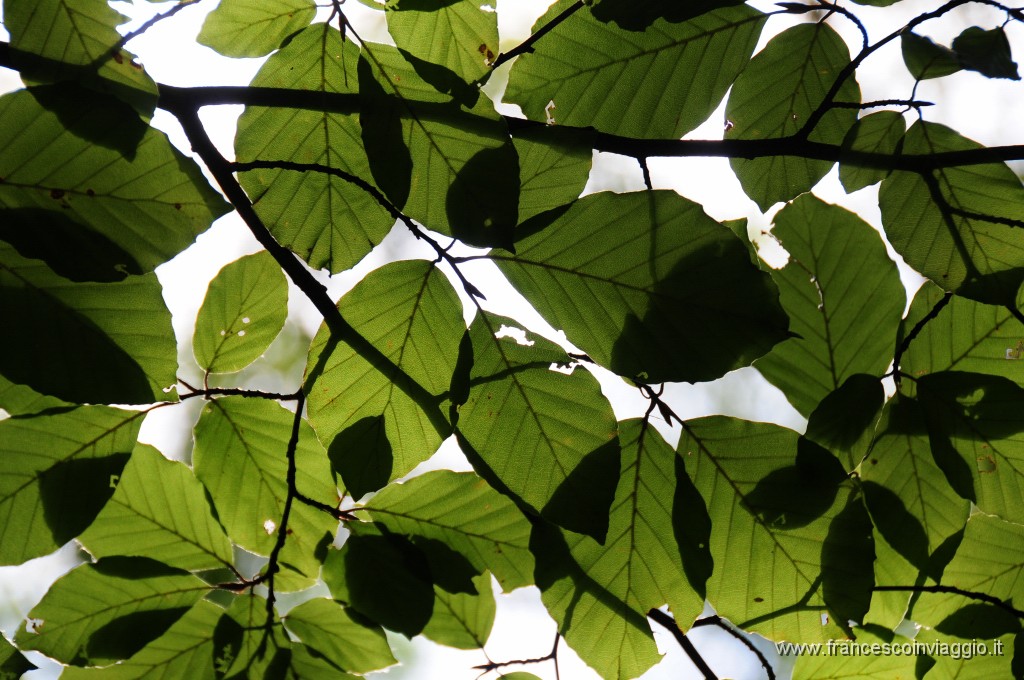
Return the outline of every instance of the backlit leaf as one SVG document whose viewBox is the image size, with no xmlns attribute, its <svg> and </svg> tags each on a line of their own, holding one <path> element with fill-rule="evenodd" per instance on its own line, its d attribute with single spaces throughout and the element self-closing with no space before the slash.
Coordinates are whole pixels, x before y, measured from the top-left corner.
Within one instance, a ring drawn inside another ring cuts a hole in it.
<svg viewBox="0 0 1024 680">
<path fill-rule="evenodd" d="M 288 313 L 287 303 L 288 291 L 284 274 L 272 256 L 266 251 L 241 258 L 221 269 L 210 285 L 198 315 L 193 343 L 193 349 L 200 367 L 212 373 L 232 372 L 242 369 L 261 355 L 282 329 Z"/>
<path fill-rule="evenodd" d="M 409 472 L 433 454 L 450 431 L 450 426 L 427 411 L 395 383 L 396 375 L 384 375 L 348 344 L 333 337 L 325 323 L 311 344 L 307 372 L 310 421 L 328 447 L 332 464 L 356 499 Z M 445 276 L 431 263 L 421 260 L 394 262 L 370 274 L 339 302 L 339 310 L 352 326 L 431 396 L 436 396 L 438 405 L 449 387 L 465 327 L 457 295 Z"/>
<path fill-rule="evenodd" d="M 807 416 L 825 396 L 837 389 L 851 376 L 860 373 L 881 375 L 892 361 L 892 344 L 905 304 L 905 293 L 895 265 L 889 258 L 879 234 L 860 218 L 844 209 L 825 203 L 811 194 L 799 198 L 776 215 L 773 234 L 791 255 L 784 269 L 771 272 L 780 290 L 780 300 L 790 319 L 790 330 L 797 335 L 780 344 L 754 364 L 762 374 L 785 393 L 790 403 Z"/>
<path fill-rule="evenodd" d="M 231 544 L 218 522 L 214 519 L 203 488 L 190 469 L 181 463 L 168 460 L 152 447 L 141 445 L 134 450 L 131 459 L 118 479 L 114 494 L 80 540 L 89 552 L 98 557 L 121 555 L 149 557 L 173 567 L 189 570 L 212 569 L 232 564 Z"/>
<path fill-rule="evenodd" d="M 619 471 L 615 418 L 594 376 L 578 366 L 569 374 L 551 369 L 552 363 L 569 364 L 569 358 L 560 347 L 545 339 L 527 334 L 525 346 L 511 336 L 496 337 L 503 328 L 518 329 L 513 320 L 481 311 L 470 328 L 473 356 L 468 399 L 458 410 L 457 433 L 478 473 L 498 488 L 553 523 L 603 540 L 608 526 L 608 512 Z"/>
<path fill-rule="evenodd" d="M 280 620 L 276 615 L 268 611 L 266 599 L 256 594 L 235 596 L 228 611 L 222 615 L 213 631 L 214 657 L 214 666 L 218 680 L 225 678 L 233 680 L 245 678 L 259 678 L 265 680 L 284 677 L 286 670 L 290 664 L 291 642 Z"/>
<path fill-rule="evenodd" d="M 128 19 L 105 3 L 88 0 L 39 0 L 35 2 L 4 0 L 4 27 L 10 32 L 15 62 L 28 82 L 47 82 L 76 81 L 98 91 L 113 94 L 134 107 L 146 118 L 152 115 L 157 99 L 157 86 L 136 61 L 133 55 L 121 48 L 122 38 L 115 28 Z"/>
<path fill-rule="evenodd" d="M 826 23 L 805 23 L 790 28 L 775 36 L 750 62 L 736 80 L 727 103 L 726 118 L 731 124 L 726 131 L 726 139 L 767 139 L 790 136 L 801 130 L 821 104 L 840 73 L 850 62 L 848 47 L 839 35 Z M 784 156 L 757 159 L 733 158 L 730 163 L 746 193 L 764 212 L 776 202 L 789 200 L 811 189 L 832 167 L 832 162 Z M 858 117 L 855 109 L 836 108 L 825 114 L 810 133 L 809 140 L 835 144 L 840 144 Z M 860 103 L 859 87 L 852 76 L 844 81 L 836 97 L 837 101 Z"/>
<path fill-rule="evenodd" d="M 38 392 L 73 402 L 123 403 L 134 404 L 171 400 L 176 397 L 163 391 L 176 382 L 177 359 L 170 314 L 163 300 L 161 286 L 155 274 L 132 276 L 115 283 L 75 283 L 56 274 L 42 262 L 23 258 L 9 245 L 0 240 L 0 316 L 7 325 L 0 337 L 0 373 L 13 382 L 27 385 Z"/>
<path fill-rule="evenodd" d="M 592 154 L 587 133 L 558 126 L 528 128 L 514 133 L 513 142 L 519 157 L 521 187 L 519 205 L 519 223 L 542 212 L 570 203 L 581 194 L 588 180 L 592 162 Z"/>
<path fill-rule="evenodd" d="M 434 585 L 435 600 L 431 618 L 423 630 L 423 635 L 437 643 L 460 649 L 481 649 L 488 640 L 495 617 L 496 605 L 491 586 L 491 575 L 486 572 L 473 579 L 474 593 L 449 593 L 440 586 Z"/>
<path fill-rule="evenodd" d="M 162 634 L 210 590 L 208 585 L 195 576 L 145 558 L 122 558 L 118 557 L 80 566 L 60 578 L 32 610 L 18 631 L 16 642 L 21 649 L 39 651 L 62 662 L 78 665 L 105 665 L 131 656 Z"/>
<path fill-rule="evenodd" d="M 208 14 L 197 37 L 197 42 L 212 48 L 221 54 L 231 57 L 258 57 L 263 56 L 278 48 L 287 37 L 310 24 L 317 12 L 314 0 L 221 0 L 220 4 Z"/>
<path fill-rule="evenodd" d="M 669 191 L 622 194 L 600 193 L 578 200 L 543 229 L 547 215 L 523 226 L 514 256 L 493 252 L 491 256 L 510 280 L 551 324 L 564 330 L 569 340 L 586 352 L 594 361 L 624 376 L 649 382 L 710 380 L 755 360 L 786 336 L 786 320 L 767 275 L 752 266 L 742 242 L 703 212 L 700 206 Z"/>
<path fill-rule="evenodd" d="M 907 68 L 916 79 L 922 80 L 945 76 L 962 70 L 963 66 L 955 53 L 947 47 L 935 43 L 929 38 L 915 34 L 911 31 L 906 31 L 901 36 L 901 44 L 903 59 Z"/>
<path fill-rule="evenodd" d="M 492 7 L 486 11 L 479 0 L 393 0 L 388 4 L 386 16 L 389 30 L 399 48 L 428 63 L 446 68 L 468 82 L 476 81 L 489 73 L 498 52 L 498 35 L 497 14 Z"/>
<path fill-rule="evenodd" d="M 592 4 L 592 11 L 595 17 L 602 21 L 612 21 L 627 30 L 642 30 L 661 17 L 669 22 L 677 23 L 691 19 L 718 8 L 742 4 L 742 0 L 694 0 L 682 3 L 671 0 L 598 0 Z"/>
<path fill-rule="evenodd" d="M 294 415 L 279 405 L 265 400 L 247 400 L 241 397 L 226 397 L 207 403 L 195 431 L 196 444 L 193 461 L 196 475 L 209 491 L 221 522 L 234 542 L 256 554 L 269 555 L 277 540 L 288 489 L 286 478 L 288 445 L 291 435 Z M 275 586 L 283 590 L 298 590 L 311 585 L 318 576 L 326 545 L 333 539 L 336 522 L 321 510 L 297 502 L 292 505 L 287 529 L 286 552 L 281 559 L 282 570 L 275 578 Z M 338 501 L 327 459 L 311 428 L 303 420 L 299 428 L 299 439 L 295 453 L 297 490 L 322 504 L 333 505 Z"/>
<path fill-rule="evenodd" d="M 383 489 L 368 502 L 365 508 L 374 520 L 384 524 L 393 533 L 442 542 L 466 557 L 478 571 L 490 570 L 506 592 L 533 583 L 533 557 L 528 550 L 530 524 L 508 499 L 499 494 L 474 474 L 439 470 L 425 473 L 400 484 L 393 484 Z"/>
<path fill-rule="evenodd" d="M 843 151 L 865 152 L 891 154 L 896 152 L 906 130 L 904 119 L 900 113 L 891 111 L 880 111 L 860 118 L 850 129 L 843 142 Z M 845 190 L 850 193 L 879 182 L 887 176 L 888 171 L 884 169 L 860 167 L 848 162 L 841 162 L 839 170 L 840 180 Z"/>
<path fill-rule="evenodd" d="M 745 5 L 714 10 L 683 23 L 653 22 L 643 33 L 625 32 L 580 10 L 550 31 L 531 53 L 520 56 L 511 69 L 505 100 L 522 106 L 524 113 L 533 120 L 583 127 L 592 126 L 603 132 L 635 137 L 676 138 L 697 127 L 713 112 L 752 54 L 766 16 Z M 550 21 L 569 5 L 567 1 L 554 4 L 538 21 L 536 29 Z"/>
<path fill-rule="evenodd" d="M 285 620 L 285 626 L 310 648 L 323 656 L 339 669 L 361 674 L 388 667 L 396 663 L 383 632 L 379 627 L 367 625 L 355 620 L 346 609 L 336 602 L 321 598 L 314 598 L 290 610 Z"/>
<path fill-rule="evenodd" d="M 148 127 L 99 95 L 64 85 L 16 92 L 0 97 L 0 116 L 6 123 L 0 127 L 0 225 L 0 239 L 10 241 L 24 256 L 45 260 L 58 274 L 76 281 L 118 281 L 128 275 L 148 272 L 184 250 L 228 208 L 202 175 L 197 165 L 175 149 L 163 133 Z M 125 137 L 138 142 L 125 149 Z"/>
<path fill-rule="evenodd" d="M 282 161 L 319 167 L 306 172 L 294 169 L 258 169 L 240 173 L 240 180 L 260 215 L 278 241 L 295 252 L 314 268 L 326 268 L 335 273 L 351 268 L 387 235 L 396 220 L 364 189 L 348 179 L 328 173 L 331 169 L 366 182 L 371 174 L 360 139 L 360 129 L 356 115 L 291 108 L 250 107 L 240 116 L 234 150 L 239 161 Z M 344 40 L 337 30 L 326 24 L 317 24 L 302 31 L 278 52 L 269 58 L 252 82 L 253 86 L 354 94 L 358 87 L 357 65 L 360 51 L 350 39 Z"/>
<path fill-rule="evenodd" d="M 9 418 L 0 422 L 0 453 L 4 462 L 0 482 L 0 564 L 16 564 L 50 553 L 84 531 L 95 518 L 115 490 L 116 482 L 132 451 L 143 419 L 143 413 L 90 405 L 55 414 Z"/>
<path fill-rule="evenodd" d="M 943 288 L 975 300 L 996 304 L 1013 304 L 1024 275 L 1024 231 L 1013 226 L 1024 222 L 1024 189 L 1015 173 L 1003 163 L 993 163 L 941 169 L 925 176 L 910 172 L 894 172 L 882 182 L 879 198 L 883 224 L 889 241 L 911 266 Z M 911 126 L 904 139 L 903 152 L 907 154 L 930 154 L 983 148 L 978 144 L 939 124 L 920 121 Z"/>
</svg>

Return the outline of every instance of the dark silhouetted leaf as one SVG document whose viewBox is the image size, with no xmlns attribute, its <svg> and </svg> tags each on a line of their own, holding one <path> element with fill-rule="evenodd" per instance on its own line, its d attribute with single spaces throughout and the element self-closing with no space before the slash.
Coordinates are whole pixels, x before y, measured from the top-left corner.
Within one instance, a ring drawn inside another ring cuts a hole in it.
<svg viewBox="0 0 1024 680">
<path fill-rule="evenodd" d="M 955 52 L 947 47 L 936 44 L 931 39 L 916 34 L 910 31 L 901 34 L 901 44 L 903 59 L 907 68 L 916 79 L 921 80 L 945 76 L 962 70 L 963 66 Z"/>
<path fill-rule="evenodd" d="M 973 26 L 964 30 L 952 43 L 953 50 L 963 67 L 978 72 L 990 78 L 1003 78 L 1020 81 L 1017 64 L 1012 61 L 1010 44 L 1002 27 L 986 30 Z"/>
</svg>

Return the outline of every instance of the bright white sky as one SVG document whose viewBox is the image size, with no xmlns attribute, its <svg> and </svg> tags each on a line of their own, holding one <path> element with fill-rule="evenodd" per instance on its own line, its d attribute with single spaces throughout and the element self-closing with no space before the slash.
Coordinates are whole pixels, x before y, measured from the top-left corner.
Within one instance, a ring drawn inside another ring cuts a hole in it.
<svg viewBox="0 0 1024 680">
<path fill-rule="evenodd" d="M 203 19 L 215 3 L 203 0 L 154 27 L 129 45 L 156 81 L 177 85 L 247 85 L 263 60 L 224 58 L 194 41 Z M 926 111 L 927 119 L 945 123 L 985 145 L 1020 142 L 1010 136 L 1024 118 L 1021 100 L 1012 96 L 1021 83 L 989 80 L 975 73 L 965 72 L 921 84 L 916 98 L 943 103 Z M 192 325 L 209 281 L 223 265 L 259 247 L 234 213 L 220 220 L 188 250 L 158 270 L 179 341 L 184 343 L 183 360 L 190 360 Z M 669 385 L 665 396 L 683 418 L 721 413 L 782 424 L 803 431 L 804 419 L 754 369 L 742 369 L 708 385 Z M 649 164 L 655 188 L 670 188 L 700 203 L 718 220 L 749 217 L 752 235 L 767 228 L 770 222 L 742 192 L 725 159 L 652 159 Z M 493 660 L 540 657 L 551 649 L 555 625 L 546 615 L 535 588 L 500 597 L 496 626 L 486 650 Z M 18 567 L 0 568 L 0 626 L 9 637 L 52 580 L 73 566 L 74 549 L 68 548 Z M 486 661 L 479 652 L 460 652 L 429 643 L 410 644 L 394 637 L 399 657 L 408 660 L 412 674 L 393 669 L 386 677 L 425 680 L 471 680 L 480 674 L 471 667 Z M 467 264 L 464 271 L 487 295 L 487 306 L 522 321 L 529 329 L 564 343 L 564 338 L 539 317 L 485 262 Z M 858 75 L 865 100 L 909 97 L 913 82 L 900 63 L 899 42 L 895 41 L 866 62 Z M 759 679 L 763 673 L 748 653 L 711 627 L 695 630 L 690 636 L 722 677 Z M 433 257 L 433 253 L 398 229 L 355 269 L 323 281 L 336 299 L 370 271 L 395 258 Z M 187 447 L 198 404 L 157 411 L 147 418 L 142 437 L 174 456 Z M 497 0 L 499 27 L 504 50 L 528 36 L 533 21 L 548 8 L 549 0 Z M 634 161 L 596 153 L 594 170 L 586 191 L 643 189 L 642 176 Z M 942 4 L 934 0 L 905 0 L 889 8 L 851 7 L 867 24 L 873 41 L 905 23 L 909 18 Z M 834 171 L 814 189 L 821 198 L 851 208 L 877 227 L 879 223 L 876 186 L 846 196 Z M 928 24 L 919 31 L 947 45 L 967 24 L 991 28 L 1003 23 L 1002 13 L 976 4 L 960 11 L 962 22 L 941 21 Z M 669 657 L 643 677 L 647 680 L 676 680 L 698 676 L 675 642 L 656 628 L 656 639 Z M 233 158 L 234 123 L 242 107 L 205 108 L 201 117 L 224 155 Z M 620 418 L 642 416 L 647 402 L 612 375 L 598 375 Z M 389 41 L 382 14 L 351 0 L 343 6 L 364 40 Z M 312 335 L 319 324 L 319 316 L 294 288 L 290 296 L 293 318 Z M 562 680 L 597 678 L 563 643 L 560 654 Z M 154 13 L 171 7 L 137 0 L 135 5 L 116 1 L 113 6 L 134 19 L 125 28 L 134 28 Z M 190 151 L 174 118 L 160 111 L 153 120 L 185 152 Z M 725 116 L 720 109 L 689 138 L 721 138 Z M 454 446 L 447 446 L 431 464 L 465 469 L 466 463 Z M 831 21 L 855 51 L 861 45 L 859 32 L 840 16 Z M 793 22 L 789 16 L 770 21 L 760 44 Z M 22 86 L 15 73 L 0 69 L 0 92 Z M 550 663 L 523 668 L 546 679 L 555 677 Z M 59 668 L 52 664 L 28 676 L 34 679 L 56 677 Z M 904 267 L 904 281 L 912 291 L 921 279 Z M 673 445 L 679 435 L 658 422 L 660 430 Z M 1011 44 L 1023 35 L 1016 25 L 1007 28 Z M 775 8 L 771 0 L 750 2 L 765 12 Z M 198 370 L 183 367 L 183 375 L 195 375 Z M 42 667 L 45 660 L 35 654 L 31 659 Z M 520 114 L 514 105 L 501 112 Z"/>
</svg>

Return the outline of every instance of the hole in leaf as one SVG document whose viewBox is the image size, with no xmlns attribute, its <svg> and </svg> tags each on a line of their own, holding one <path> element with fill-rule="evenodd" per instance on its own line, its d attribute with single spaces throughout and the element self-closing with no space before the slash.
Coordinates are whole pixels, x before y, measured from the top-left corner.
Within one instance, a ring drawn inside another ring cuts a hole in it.
<svg viewBox="0 0 1024 680">
<path fill-rule="evenodd" d="M 240 337 L 241 337 L 245 336 L 246 332 L 245 330 L 241 330 L 237 332 L 237 336 Z"/>
<path fill-rule="evenodd" d="M 519 345 L 526 346 L 533 346 L 535 342 L 527 338 L 526 332 L 524 329 L 512 327 L 503 324 L 495 335 L 495 338 L 500 339 L 508 337 L 514 339 Z"/>
<path fill-rule="evenodd" d="M 264 521 L 263 525 L 264 531 L 269 535 L 273 534 L 276 528 L 276 524 L 272 519 L 268 519 Z"/>
</svg>

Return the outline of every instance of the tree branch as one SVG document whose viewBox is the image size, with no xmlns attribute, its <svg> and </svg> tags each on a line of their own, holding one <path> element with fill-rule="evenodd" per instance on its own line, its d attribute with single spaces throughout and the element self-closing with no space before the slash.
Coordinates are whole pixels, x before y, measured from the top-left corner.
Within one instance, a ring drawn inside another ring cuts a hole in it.
<svg viewBox="0 0 1024 680">
<path fill-rule="evenodd" d="M 296 475 L 297 469 L 296 454 L 302 418 L 302 411 L 304 404 L 304 395 L 300 392 L 296 405 L 296 409 L 286 453 L 287 461 L 287 470 L 286 475 L 287 491 L 280 523 L 277 529 L 278 535 L 274 546 L 269 557 L 269 561 L 265 571 L 268 590 L 266 610 L 268 617 L 268 622 L 273 620 L 275 599 L 274 582 L 275 575 L 279 569 L 279 559 L 281 551 L 286 543 L 291 509 L 294 499 L 298 492 L 296 484 Z"/>
<path fill-rule="evenodd" d="M 919 320 L 899 345 L 894 355 L 893 368 L 892 374 L 898 389 L 902 375 L 900 371 L 900 366 L 902 361 L 902 357 L 909 348 L 912 342 L 916 339 L 926 326 L 930 322 L 935 319 L 944 307 L 948 305 L 954 295 L 950 292 L 946 292 L 945 294 L 922 319 Z"/>
<path fill-rule="evenodd" d="M 679 628 L 674 618 L 658 609 L 650 609 L 647 616 L 668 630 L 674 637 L 706 680 L 718 680 L 717 676 L 700 654 L 693 644 Z"/>
<path fill-rule="evenodd" d="M 533 45 L 554 28 L 583 7 L 585 3 L 581 0 L 577 0 L 574 4 L 570 6 L 527 38 L 527 39 L 506 53 L 500 53 L 491 66 L 492 72 L 503 64 L 512 59 L 525 53 L 533 52 Z"/>
<path fill-rule="evenodd" d="M 1024 612 L 1001 600 L 989 594 L 969 591 L 951 586 L 937 585 L 928 586 L 924 585 L 905 586 L 893 585 L 875 585 L 872 590 L 878 592 L 890 591 L 924 593 L 937 593 L 954 594 L 993 605 L 1002 609 L 1020 619 L 1024 619 Z"/>
<path fill-rule="evenodd" d="M 773 668 L 770 663 L 764 655 L 742 632 L 735 629 L 719 616 L 714 615 L 703 619 L 699 619 L 693 624 L 693 628 L 713 625 L 728 633 L 744 645 L 749 651 L 755 655 L 764 669 L 768 680 L 776 680 L 776 676 Z"/>
</svg>

